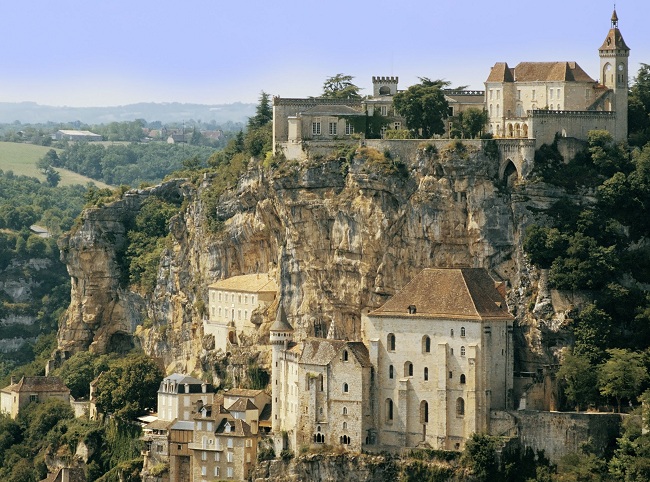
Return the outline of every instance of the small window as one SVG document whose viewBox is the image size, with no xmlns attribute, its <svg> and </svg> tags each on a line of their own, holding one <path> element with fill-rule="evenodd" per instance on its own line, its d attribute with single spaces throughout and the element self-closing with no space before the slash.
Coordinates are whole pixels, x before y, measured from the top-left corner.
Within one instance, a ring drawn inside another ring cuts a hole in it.
<svg viewBox="0 0 650 482">
<path fill-rule="evenodd" d="M 450 331 L 450 336 L 453 337 L 454 335 L 454 331 L 452 328 Z"/>
<path fill-rule="evenodd" d="M 428 367 L 424 367 L 424 381 L 428 381 L 429 377 L 429 374 Z"/>
<path fill-rule="evenodd" d="M 461 374 L 460 378 L 460 382 L 461 384 L 465 384 L 466 382 L 466 378 L 465 374 Z"/>
<path fill-rule="evenodd" d="M 346 120 L 345 129 L 345 134 L 348 135 L 352 135 L 354 132 L 354 128 L 353 124 L 347 121 Z"/>
<path fill-rule="evenodd" d="M 329 122 L 328 127 L 329 125 L 329 135 L 337 135 L 337 122 Z"/>
<path fill-rule="evenodd" d="M 428 402 L 423 400 L 420 404 L 420 423 L 428 423 Z"/>
<path fill-rule="evenodd" d="M 312 135 L 321 135 L 321 123 L 320 118 L 316 118 L 312 123 Z"/>
<path fill-rule="evenodd" d="M 345 417 L 346 416 L 348 415 L 348 411 L 347 407 L 343 407 L 342 413 Z"/>
<path fill-rule="evenodd" d="M 404 376 L 407 377 L 412 377 L 413 375 L 413 365 L 412 363 L 407 361 L 404 366 Z"/>
<path fill-rule="evenodd" d="M 396 342 L 395 337 L 396 336 L 392 333 L 389 333 L 387 337 L 387 347 L 388 351 L 395 351 Z"/>
<path fill-rule="evenodd" d="M 348 393 L 349 389 L 349 387 L 347 383 L 344 383 L 343 386 L 343 391 L 344 393 Z"/>
<path fill-rule="evenodd" d="M 343 352 L 343 361 L 347 362 L 349 358 L 348 352 L 349 351 L 345 350 Z"/>
<path fill-rule="evenodd" d="M 397 130 L 401 130 L 401 122 L 394 122 L 394 129 Z"/>
<path fill-rule="evenodd" d="M 387 399 L 386 402 L 386 421 L 391 422 L 393 421 L 394 414 L 393 411 L 394 408 L 392 399 Z"/>
<path fill-rule="evenodd" d="M 448 372 L 449 379 L 452 379 L 453 377 L 453 372 L 451 371 Z"/>
<path fill-rule="evenodd" d="M 394 369 L 393 365 L 390 365 L 389 368 L 389 378 L 392 379 L 394 378 Z"/>
<path fill-rule="evenodd" d="M 467 354 L 466 353 L 465 346 L 461 346 L 460 351 L 460 356 L 463 357 Z"/>
<path fill-rule="evenodd" d="M 381 114 L 382 116 L 386 116 L 387 114 L 387 107 L 386 105 L 382 105 L 381 108 Z"/>
<path fill-rule="evenodd" d="M 430 353 L 431 351 L 431 338 L 427 335 L 423 336 L 422 349 L 423 353 Z"/>
<path fill-rule="evenodd" d="M 457 400 L 456 405 L 456 415 L 459 416 L 464 416 L 465 412 L 464 405 L 464 399 L 459 397 Z"/>
<path fill-rule="evenodd" d="M 347 422 L 343 422 L 343 426 L 342 424 L 343 430 L 347 430 Z"/>
<path fill-rule="evenodd" d="M 466 335 L 466 331 L 465 327 L 461 327 L 461 331 L 460 335 L 461 337 L 465 337 Z"/>
</svg>

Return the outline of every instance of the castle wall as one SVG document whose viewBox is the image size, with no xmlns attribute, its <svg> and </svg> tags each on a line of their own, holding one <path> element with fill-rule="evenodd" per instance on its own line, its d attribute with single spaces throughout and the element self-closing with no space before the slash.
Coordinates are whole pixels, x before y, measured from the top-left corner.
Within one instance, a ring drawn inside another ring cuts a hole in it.
<svg viewBox="0 0 650 482">
<path fill-rule="evenodd" d="M 615 135 L 616 131 L 616 113 L 604 111 L 538 111 L 530 112 L 529 121 L 529 129 L 536 141 L 538 147 L 545 143 L 551 145 L 557 132 L 561 137 L 574 137 L 580 139 L 587 139 L 588 132 L 592 130 L 606 130 Z"/>
</svg>

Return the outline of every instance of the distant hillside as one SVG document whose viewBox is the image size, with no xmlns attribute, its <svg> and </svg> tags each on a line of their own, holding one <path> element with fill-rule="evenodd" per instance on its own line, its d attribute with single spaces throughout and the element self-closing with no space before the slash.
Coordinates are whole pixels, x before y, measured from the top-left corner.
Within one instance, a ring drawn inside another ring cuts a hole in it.
<svg viewBox="0 0 650 482">
<path fill-rule="evenodd" d="M 36 163 L 51 148 L 26 144 L 0 142 L 0 169 L 5 172 L 11 171 L 16 175 L 22 175 L 34 177 L 43 182 L 45 181 L 45 175 L 36 167 Z M 86 185 L 89 181 L 101 188 L 110 186 L 104 183 L 62 168 L 55 169 L 60 173 L 61 177 L 60 185 L 63 186 L 77 184 Z"/>
<path fill-rule="evenodd" d="M 218 125 L 228 122 L 244 122 L 255 113 L 255 105 L 240 103 L 212 105 L 173 103 L 141 103 L 122 106 L 106 107 L 63 107 L 40 105 L 30 101 L 21 103 L 0 103 L 0 123 L 10 123 L 17 121 L 24 123 L 43 123 L 52 122 L 68 123 L 79 121 L 86 124 L 97 124 L 144 119 L 148 121 L 159 121 L 166 123 L 187 121 L 192 119 L 207 122 L 214 120 Z"/>
</svg>

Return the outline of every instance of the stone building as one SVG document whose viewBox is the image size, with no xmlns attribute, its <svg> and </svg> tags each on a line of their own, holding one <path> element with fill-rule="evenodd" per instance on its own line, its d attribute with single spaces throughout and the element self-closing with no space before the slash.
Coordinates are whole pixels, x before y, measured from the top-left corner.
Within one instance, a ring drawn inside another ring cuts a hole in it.
<svg viewBox="0 0 650 482">
<path fill-rule="evenodd" d="M 204 335 L 214 335 L 215 343 L 215 350 L 226 351 L 228 344 L 237 344 L 239 335 L 250 336 L 257 331 L 258 326 L 261 322 L 261 316 L 255 316 L 256 310 L 264 309 L 274 301 L 278 291 L 277 283 L 266 273 L 259 273 L 230 277 L 216 282 L 208 286 L 208 317 L 204 319 Z"/>
<path fill-rule="evenodd" d="M 70 391 L 59 377 L 45 376 L 40 376 L 26 377 L 24 376 L 18 381 L 12 378 L 11 384 L 5 387 L 0 390 L 0 411 L 9 415 L 15 419 L 22 408 L 31 402 L 41 402 L 51 399 L 57 399 L 70 404 Z"/>
<path fill-rule="evenodd" d="M 499 62 L 494 65 L 485 83 L 485 105 L 488 111 L 490 132 L 497 138 L 535 138 L 538 145 L 552 142 L 556 133 L 564 137 L 573 137 L 585 140 L 589 130 L 597 129 L 608 130 L 616 140 L 623 141 L 627 140 L 627 102 L 629 50 L 618 27 L 618 17 L 614 10 L 611 20 L 611 27 L 599 51 L 601 81 L 595 81 L 575 62 L 522 62 L 512 69 L 504 62 Z"/>
<path fill-rule="evenodd" d="M 513 384 L 512 319 L 499 288 L 484 269 L 460 268 L 456 269 L 425 269 L 381 307 L 365 315 L 362 320 L 362 342 L 308 338 L 299 343 L 293 342 L 293 331 L 281 307 L 271 329 L 272 367 L 273 433 L 287 432 L 289 446 L 293 448 L 318 444 L 340 445 L 353 450 L 361 450 L 364 446 L 411 447 L 424 443 L 438 449 L 461 449 L 472 432 L 490 432 L 490 411 L 508 409 Z"/>
<path fill-rule="evenodd" d="M 459 449 L 473 432 L 489 432 L 489 410 L 505 410 L 511 402 L 508 398 L 513 386 L 512 317 L 508 311 L 504 299 L 485 269 L 462 268 L 458 269 L 425 269 L 381 307 L 363 317 L 363 339 L 369 345 L 370 361 L 375 369 L 376 395 L 374 416 L 380 445 L 408 447 L 424 442 L 438 449 Z"/>
</svg>

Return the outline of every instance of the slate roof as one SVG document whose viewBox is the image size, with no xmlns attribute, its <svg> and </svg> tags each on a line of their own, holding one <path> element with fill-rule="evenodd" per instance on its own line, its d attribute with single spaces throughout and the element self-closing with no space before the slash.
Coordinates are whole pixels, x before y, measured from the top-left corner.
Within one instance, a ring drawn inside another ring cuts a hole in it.
<svg viewBox="0 0 650 482">
<path fill-rule="evenodd" d="M 250 425 L 244 421 L 240 419 L 223 419 L 215 431 L 216 434 L 223 434 L 239 436 L 252 436 Z M 225 429 L 226 423 L 229 423 L 232 428 L 234 425 L 234 431 L 226 432 Z"/>
<path fill-rule="evenodd" d="M 292 326 L 288 322 L 285 311 L 281 304 L 280 304 L 276 315 L 276 319 L 270 329 L 272 331 L 293 331 Z"/>
<path fill-rule="evenodd" d="M 81 468 L 72 467 L 68 468 L 59 468 L 54 472 L 48 475 L 48 477 L 39 482 L 62 482 L 64 479 L 64 472 L 67 472 L 67 476 L 66 480 L 69 482 L 86 482 L 87 480 L 84 470 Z"/>
<path fill-rule="evenodd" d="M 209 285 L 209 289 L 218 289 L 230 291 L 237 291 L 253 293 L 268 292 L 277 292 L 278 288 L 274 280 L 269 277 L 268 273 L 261 273 L 257 274 L 251 274 L 235 276 L 223 279 Z"/>
<path fill-rule="evenodd" d="M 244 389 L 240 388 L 232 388 L 222 393 L 224 397 L 255 397 L 261 393 L 263 393 L 263 390 Z"/>
<path fill-rule="evenodd" d="M 174 421 L 164 420 L 157 420 L 148 424 L 143 428 L 146 430 L 168 430 L 170 426 L 174 423 Z"/>
<path fill-rule="evenodd" d="M 211 393 L 213 389 L 212 385 L 208 383 L 193 377 L 183 374 L 175 373 L 163 379 L 160 384 L 158 392 L 163 393 L 165 383 L 172 382 L 176 385 L 172 393 L 184 394 L 185 393 L 203 393 L 202 385 L 206 384 L 206 392 Z M 188 385 L 188 392 L 185 391 L 185 385 Z"/>
<path fill-rule="evenodd" d="M 317 105 L 300 113 L 305 114 L 312 116 L 319 115 L 327 115 L 334 116 L 338 115 L 353 116 L 365 116 L 365 113 L 346 105 L 332 104 L 334 105 Z"/>
<path fill-rule="evenodd" d="M 369 314 L 373 316 L 387 316 L 405 318 L 416 317 L 423 318 L 480 320 L 493 319 L 510 320 L 514 319 L 507 309 L 506 303 L 497 290 L 494 281 L 484 268 L 430 268 L 422 271 L 381 307 Z M 409 314 L 409 306 L 415 306 L 415 313 Z"/>
</svg>

